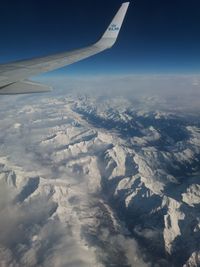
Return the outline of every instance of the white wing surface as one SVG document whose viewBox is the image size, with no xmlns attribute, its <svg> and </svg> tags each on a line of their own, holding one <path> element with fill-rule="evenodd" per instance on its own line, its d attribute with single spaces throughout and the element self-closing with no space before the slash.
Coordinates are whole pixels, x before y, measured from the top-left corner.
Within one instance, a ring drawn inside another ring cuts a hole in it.
<svg viewBox="0 0 200 267">
<path fill-rule="evenodd" d="M 10 63 L 0 65 L 0 94 L 19 94 L 41 92 L 45 92 L 52 89 L 47 86 L 28 81 L 26 79 L 33 76 L 50 71 L 72 64 L 86 58 L 101 52 L 107 49 L 112 47 L 116 41 L 129 5 L 129 2 L 123 3 L 113 20 L 104 34 L 100 40 L 96 43 L 90 46 L 72 51 L 68 52 L 65 52 L 49 56 L 42 57 L 28 60 L 18 61 Z"/>
</svg>

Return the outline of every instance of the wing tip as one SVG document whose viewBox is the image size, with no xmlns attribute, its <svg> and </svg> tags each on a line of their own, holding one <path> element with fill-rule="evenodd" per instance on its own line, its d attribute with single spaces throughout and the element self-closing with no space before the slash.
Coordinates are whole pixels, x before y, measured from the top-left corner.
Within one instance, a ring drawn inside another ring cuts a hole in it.
<svg viewBox="0 0 200 267">
<path fill-rule="evenodd" d="M 130 3 L 131 2 L 124 2 L 124 4 L 123 2 L 121 6 L 127 8 L 129 7 Z"/>
<path fill-rule="evenodd" d="M 121 4 L 123 5 L 127 5 L 127 6 L 131 3 L 129 2 L 125 2 Z"/>
</svg>

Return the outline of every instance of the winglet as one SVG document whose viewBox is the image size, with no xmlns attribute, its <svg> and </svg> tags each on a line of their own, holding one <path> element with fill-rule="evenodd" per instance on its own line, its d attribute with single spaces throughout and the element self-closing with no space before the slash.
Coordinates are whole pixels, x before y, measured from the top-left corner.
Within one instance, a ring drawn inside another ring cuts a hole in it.
<svg viewBox="0 0 200 267">
<path fill-rule="evenodd" d="M 110 24 L 106 31 L 102 37 L 96 44 L 96 45 L 108 48 L 112 47 L 116 41 L 119 33 L 127 11 L 128 7 L 130 3 L 128 2 L 124 3 L 123 3 L 119 10 Z"/>
</svg>

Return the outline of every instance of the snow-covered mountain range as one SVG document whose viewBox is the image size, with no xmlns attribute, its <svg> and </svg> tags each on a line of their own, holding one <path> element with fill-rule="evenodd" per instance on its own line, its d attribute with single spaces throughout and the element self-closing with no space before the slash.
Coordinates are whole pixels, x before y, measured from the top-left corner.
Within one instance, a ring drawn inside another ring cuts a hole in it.
<svg viewBox="0 0 200 267">
<path fill-rule="evenodd" d="M 125 97 L 111 97 L 66 94 L 62 96 L 19 98 L 12 102 L 7 98 L 2 98 L 0 112 L 1 121 L 0 130 L 0 256 L 1 266 L 115 266 L 182 266 L 187 267 L 200 266 L 200 138 L 200 122 L 198 114 L 187 114 L 182 111 L 169 110 L 145 107 Z M 155 104 L 155 97 L 147 101 Z"/>
</svg>

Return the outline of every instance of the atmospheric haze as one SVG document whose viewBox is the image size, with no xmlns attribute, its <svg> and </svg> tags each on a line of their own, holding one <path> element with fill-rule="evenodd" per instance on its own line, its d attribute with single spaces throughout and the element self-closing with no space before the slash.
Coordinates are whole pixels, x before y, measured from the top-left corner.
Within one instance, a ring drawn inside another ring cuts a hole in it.
<svg viewBox="0 0 200 267">
<path fill-rule="evenodd" d="M 2 96 L 0 100 L 0 216 L 0 258 L 1 266 L 13 266 L 28 267 L 32 266 L 83 267 L 95 266 L 99 267 L 118 266 L 161 266 L 191 267 L 200 265 L 200 215 L 199 211 L 200 195 L 200 118 L 200 75 L 135 76 L 129 75 L 118 77 L 87 77 L 81 78 L 51 76 L 40 80 L 55 86 L 55 90 L 49 94 L 10 97 Z"/>
</svg>

